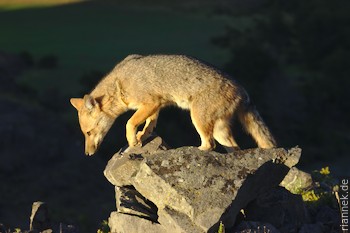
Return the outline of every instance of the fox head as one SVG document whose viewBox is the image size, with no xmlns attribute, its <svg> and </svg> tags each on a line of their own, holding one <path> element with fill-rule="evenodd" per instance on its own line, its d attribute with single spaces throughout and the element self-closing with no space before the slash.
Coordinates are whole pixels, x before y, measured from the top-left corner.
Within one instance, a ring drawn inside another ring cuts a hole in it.
<svg viewBox="0 0 350 233">
<path fill-rule="evenodd" d="M 90 156 L 94 154 L 100 145 L 103 139 L 111 127 L 115 119 L 113 119 L 101 110 L 100 103 L 90 95 L 85 95 L 84 98 L 71 98 L 70 101 L 73 106 L 77 109 L 81 131 L 82 131 L 85 137 L 85 154 Z"/>
</svg>

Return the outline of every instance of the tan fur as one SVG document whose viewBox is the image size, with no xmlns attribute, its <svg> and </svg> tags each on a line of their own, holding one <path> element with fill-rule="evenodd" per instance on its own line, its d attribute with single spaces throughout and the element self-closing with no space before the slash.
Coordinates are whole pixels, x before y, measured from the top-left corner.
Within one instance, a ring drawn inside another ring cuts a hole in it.
<svg viewBox="0 0 350 233">
<path fill-rule="evenodd" d="M 118 64 L 96 87 L 91 93 L 83 98 L 72 98 L 71 103 L 78 111 L 80 125 L 85 137 L 85 151 L 89 156 L 94 153 L 117 117 L 128 110 L 136 110 L 134 114 L 128 121 L 126 125 L 126 137 L 130 147 L 140 144 L 151 134 L 156 125 L 160 109 L 169 105 L 176 105 L 190 111 L 192 121 L 201 139 L 200 150 L 212 150 L 215 146 L 214 139 L 224 146 L 228 151 L 239 148 L 232 135 L 230 127 L 230 122 L 236 110 L 240 120 L 248 131 L 256 141 L 259 147 L 266 148 L 274 147 L 276 143 L 273 137 L 256 110 L 250 105 L 248 96 L 244 89 L 229 77 L 216 69 L 193 58 L 181 55 L 154 55 L 148 56 L 130 55 Z M 137 132 L 138 126 L 145 123 L 142 131 Z"/>
</svg>

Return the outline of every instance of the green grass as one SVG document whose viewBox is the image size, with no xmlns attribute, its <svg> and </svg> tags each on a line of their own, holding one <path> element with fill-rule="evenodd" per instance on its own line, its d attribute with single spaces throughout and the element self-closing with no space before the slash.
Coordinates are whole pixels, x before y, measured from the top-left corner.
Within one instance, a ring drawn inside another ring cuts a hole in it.
<svg viewBox="0 0 350 233">
<path fill-rule="evenodd" d="M 78 80 L 83 74 L 93 70 L 100 70 L 104 72 L 109 72 L 115 64 L 128 54 L 180 53 L 192 55 L 219 66 L 227 61 L 229 51 L 223 51 L 210 43 L 210 39 L 224 31 L 225 23 L 224 19 L 209 17 L 196 11 L 196 13 L 173 11 L 169 9 L 120 6 L 112 3 L 106 4 L 101 0 L 67 5 L 43 8 L 32 8 L 9 11 L 0 11 L 0 26 L 1 30 L 0 43 L 0 50 L 16 53 L 26 51 L 33 55 L 36 60 L 43 56 L 50 54 L 55 55 L 58 59 L 58 68 L 51 70 L 34 70 L 24 73 L 19 81 L 40 91 L 54 87 L 60 89 L 67 95 L 73 95 L 80 89 Z"/>
</svg>

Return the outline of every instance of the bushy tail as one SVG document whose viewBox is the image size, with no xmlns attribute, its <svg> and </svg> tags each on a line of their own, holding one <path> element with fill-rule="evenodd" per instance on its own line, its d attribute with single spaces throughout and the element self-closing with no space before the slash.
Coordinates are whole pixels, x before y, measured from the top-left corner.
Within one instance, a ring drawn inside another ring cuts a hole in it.
<svg viewBox="0 0 350 233">
<path fill-rule="evenodd" d="M 259 114 L 254 106 L 248 103 L 248 104 L 239 106 L 238 111 L 238 117 L 240 121 L 248 133 L 251 134 L 254 139 L 260 148 L 271 148 L 276 147 L 276 142 L 270 131 Z"/>
</svg>

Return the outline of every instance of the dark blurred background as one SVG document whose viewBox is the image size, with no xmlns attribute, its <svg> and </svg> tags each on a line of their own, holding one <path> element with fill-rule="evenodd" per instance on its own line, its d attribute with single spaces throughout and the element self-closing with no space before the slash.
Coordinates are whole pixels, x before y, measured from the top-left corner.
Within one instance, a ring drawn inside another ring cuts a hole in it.
<svg viewBox="0 0 350 233">
<path fill-rule="evenodd" d="M 100 1 L 54 0 L 18 0 L 10 1 L 0 0 L 0 222 L 10 227 L 28 228 L 31 205 L 33 201 L 41 200 L 48 203 L 53 221 L 77 224 L 84 232 L 95 232 L 101 221 L 108 218 L 109 213 L 115 209 L 113 188 L 103 176 L 103 170 L 109 158 L 125 144 L 125 123 L 132 113 L 127 113 L 117 120 L 98 153 L 93 157 L 84 157 L 83 136 L 80 131 L 76 112 L 69 102 L 69 97 L 80 97 L 91 90 L 114 65 L 129 54 L 187 54 L 208 62 L 224 70 L 241 83 L 247 90 L 281 147 L 299 146 L 304 150 L 299 167 L 308 171 L 330 165 L 331 173 L 336 176 L 350 175 L 348 149 L 350 141 L 349 128 L 350 94 L 350 2 L 346 0 L 297 0 L 293 1 L 281 0 L 176 0 L 160 0 L 144 1 L 138 0 Z M 187 112 L 174 108 L 162 110 L 156 131 L 171 146 L 199 145 L 200 141 Z M 252 139 L 243 132 L 239 124 L 234 124 L 234 132 L 242 148 L 256 147 Z"/>
</svg>

